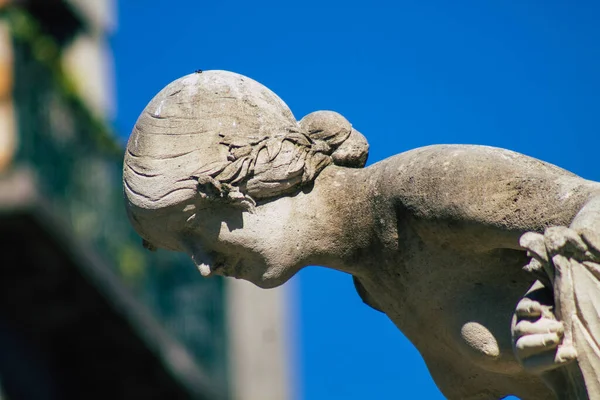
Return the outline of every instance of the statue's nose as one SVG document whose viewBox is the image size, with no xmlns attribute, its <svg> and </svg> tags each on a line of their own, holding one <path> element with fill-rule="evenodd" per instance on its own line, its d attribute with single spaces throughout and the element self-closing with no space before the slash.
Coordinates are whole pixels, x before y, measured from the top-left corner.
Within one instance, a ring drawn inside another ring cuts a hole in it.
<svg viewBox="0 0 600 400">
<path fill-rule="evenodd" d="M 207 277 L 211 274 L 211 269 L 209 265 L 204 263 L 197 263 L 196 265 L 202 276 Z"/>
<path fill-rule="evenodd" d="M 212 268 L 213 260 L 209 253 L 204 250 L 201 246 L 190 244 L 186 244 L 184 247 L 201 274 L 202 276 L 206 277 L 210 276 L 212 272 Z"/>
</svg>

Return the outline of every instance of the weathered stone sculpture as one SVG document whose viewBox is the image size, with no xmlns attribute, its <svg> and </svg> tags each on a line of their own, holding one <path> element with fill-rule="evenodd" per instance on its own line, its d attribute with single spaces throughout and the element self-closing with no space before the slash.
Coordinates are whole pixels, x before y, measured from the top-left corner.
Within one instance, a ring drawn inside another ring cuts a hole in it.
<svg viewBox="0 0 600 400">
<path fill-rule="evenodd" d="M 127 147 L 124 169 L 124 186 L 130 220 L 147 245 L 188 253 L 203 275 L 222 275 L 245 279 L 265 288 L 281 285 L 306 265 L 322 265 L 352 274 L 359 294 L 368 305 L 387 314 L 420 351 L 437 385 L 449 399 L 499 399 L 511 393 L 524 399 L 600 399 L 600 184 L 582 179 L 562 169 L 510 151 L 480 146 L 444 145 L 414 149 L 363 169 L 369 148 L 365 139 L 343 116 L 326 110 L 312 113 L 297 122 L 287 106 L 271 91 L 249 78 L 223 71 L 210 71 L 188 75 L 168 85 L 149 104 L 137 121 Z"/>
</svg>

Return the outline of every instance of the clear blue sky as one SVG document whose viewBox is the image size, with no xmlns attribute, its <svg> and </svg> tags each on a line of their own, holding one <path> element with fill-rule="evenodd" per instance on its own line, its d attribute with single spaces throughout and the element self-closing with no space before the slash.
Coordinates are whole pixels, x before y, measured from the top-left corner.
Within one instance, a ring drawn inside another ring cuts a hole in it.
<svg viewBox="0 0 600 400">
<path fill-rule="evenodd" d="M 600 180 L 600 4 L 596 1 L 452 1 L 404 0 L 359 2 L 335 0 L 272 1 L 122 0 L 119 6 L 119 27 L 113 39 L 118 99 L 116 126 L 121 135 L 127 136 L 140 112 L 157 91 L 174 79 L 198 69 L 226 69 L 247 75 L 271 88 L 286 101 L 298 119 L 313 110 L 328 109 L 339 111 L 368 138 L 371 145 L 370 163 L 412 148 L 435 143 L 484 144 L 507 148 L 549 161 L 590 179 Z M 298 287 L 299 400 L 364 399 L 442 399 L 417 352 L 384 316 L 364 306 L 355 293 L 350 276 L 320 268 L 309 268 L 293 279 Z"/>
</svg>

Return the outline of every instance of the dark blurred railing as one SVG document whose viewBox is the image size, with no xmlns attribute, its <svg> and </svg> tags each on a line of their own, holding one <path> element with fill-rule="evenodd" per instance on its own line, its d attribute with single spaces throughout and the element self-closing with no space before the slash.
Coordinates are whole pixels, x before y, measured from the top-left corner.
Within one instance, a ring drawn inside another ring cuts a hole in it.
<svg viewBox="0 0 600 400">
<path fill-rule="evenodd" d="M 227 386 L 224 287 L 221 279 L 203 279 L 189 260 L 177 254 L 161 251 L 150 253 L 143 249 L 140 238 L 130 227 L 124 208 L 122 189 L 122 148 L 105 124 L 88 109 L 62 68 L 59 47 L 51 38 L 43 34 L 32 17 L 18 7 L 8 7 L 0 11 L 0 15 L 8 21 L 14 41 L 14 99 L 18 132 L 18 148 L 14 166 L 25 166 L 34 172 L 39 190 L 54 213 L 60 216 L 74 235 L 88 244 L 110 265 L 123 282 L 154 314 L 169 331 L 184 344 L 199 364 L 210 376 L 216 386 L 223 391 Z"/>
</svg>

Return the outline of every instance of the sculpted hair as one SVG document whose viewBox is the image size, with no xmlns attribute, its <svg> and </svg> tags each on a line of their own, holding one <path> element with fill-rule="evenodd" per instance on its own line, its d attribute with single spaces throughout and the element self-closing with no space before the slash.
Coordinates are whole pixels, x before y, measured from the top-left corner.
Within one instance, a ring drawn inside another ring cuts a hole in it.
<svg viewBox="0 0 600 400">
<path fill-rule="evenodd" d="M 223 134 L 220 144 L 227 146 L 229 151 L 226 160 L 220 160 L 203 166 L 192 175 L 198 179 L 200 196 L 234 199 L 239 198 L 242 205 L 246 202 L 254 204 L 256 200 L 264 200 L 296 192 L 314 180 L 320 171 L 337 160 L 349 167 L 363 167 L 366 161 L 368 147 L 363 147 L 361 154 L 342 157 L 334 157 L 335 151 L 351 136 L 352 128 L 349 122 L 339 114 L 331 111 L 320 111 L 308 115 L 302 119 L 297 127 L 289 127 L 286 131 L 250 137 L 231 134 Z"/>
<path fill-rule="evenodd" d="M 258 201 L 264 201 L 283 195 L 295 193 L 314 180 L 323 169 L 332 163 L 349 167 L 364 167 L 368 153 L 368 145 L 365 138 L 340 114 L 330 111 L 320 111 L 309 114 L 298 123 L 283 101 L 267 88 L 248 78 L 226 71 L 209 71 L 186 76 L 168 85 L 151 101 L 139 117 L 128 143 L 124 164 L 124 188 L 131 216 L 135 217 L 136 210 L 155 210 L 197 200 L 226 202 L 250 211 Z"/>
</svg>

